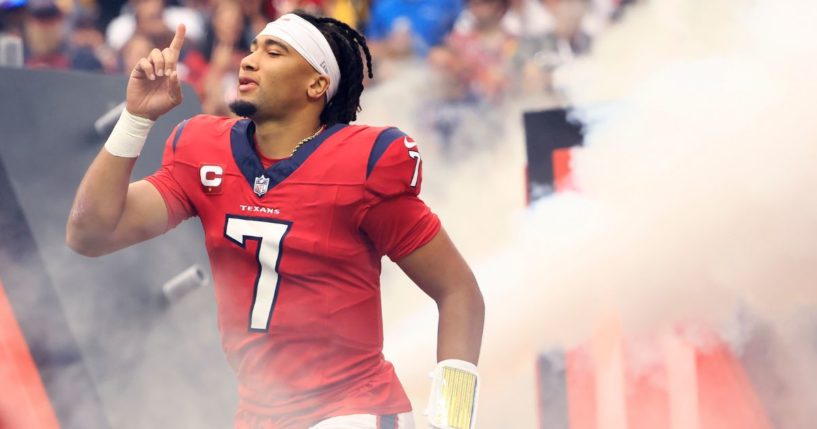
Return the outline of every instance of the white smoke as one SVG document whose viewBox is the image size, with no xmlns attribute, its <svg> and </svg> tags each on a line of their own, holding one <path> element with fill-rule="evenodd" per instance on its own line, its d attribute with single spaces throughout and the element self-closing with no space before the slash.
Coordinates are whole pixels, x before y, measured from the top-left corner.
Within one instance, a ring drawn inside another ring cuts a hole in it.
<svg viewBox="0 0 817 429">
<path fill-rule="evenodd" d="M 434 161 L 426 147 L 426 196 L 474 267 L 487 302 L 486 328 L 480 367 L 484 378 L 479 422 L 481 427 L 535 428 L 534 358 L 539 351 L 586 342 L 602 318 L 617 313 L 626 332 L 654 332 L 680 322 L 696 322 L 718 329 L 730 324 L 740 310 L 769 326 L 769 366 L 760 378 L 779 388 L 771 392 L 755 386 L 778 429 L 807 429 L 817 418 L 817 389 L 807 382 L 817 379 L 815 318 L 817 297 L 817 195 L 812 188 L 817 182 L 817 121 L 812 116 L 811 103 L 817 96 L 817 3 L 809 0 L 655 0 L 638 5 L 597 40 L 592 56 L 560 71 L 559 81 L 579 109 L 578 117 L 592 117 L 583 149 L 574 152 L 573 170 L 580 192 L 549 197 L 524 212 L 522 138 L 512 111 L 503 143 L 467 157 L 465 163 Z M 433 304 L 390 272 L 386 283 L 387 357 L 393 360 L 418 411 L 424 406 L 427 384 L 423 375 L 433 366 L 436 313 Z M 615 103 L 598 119 L 598 104 Z M 368 102 L 378 104 L 376 89 Z"/>
</svg>

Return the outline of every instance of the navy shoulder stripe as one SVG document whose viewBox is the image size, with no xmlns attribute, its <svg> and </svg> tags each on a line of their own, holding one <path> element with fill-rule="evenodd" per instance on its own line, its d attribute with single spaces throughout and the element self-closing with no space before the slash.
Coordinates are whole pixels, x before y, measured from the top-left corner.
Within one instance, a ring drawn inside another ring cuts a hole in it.
<svg viewBox="0 0 817 429">
<path fill-rule="evenodd" d="M 190 119 L 186 119 L 179 124 L 176 131 L 172 145 L 173 152 L 175 153 L 177 143 L 185 126 L 189 120 Z"/>
<path fill-rule="evenodd" d="M 406 136 L 406 134 L 396 128 L 388 128 L 381 132 L 376 139 L 374 144 L 371 150 L 367 165 L 367 170 L 366 177 L 368 178 L 378 161 L 389 147 L 389 146 L 395 139 Z"/>
</svg>

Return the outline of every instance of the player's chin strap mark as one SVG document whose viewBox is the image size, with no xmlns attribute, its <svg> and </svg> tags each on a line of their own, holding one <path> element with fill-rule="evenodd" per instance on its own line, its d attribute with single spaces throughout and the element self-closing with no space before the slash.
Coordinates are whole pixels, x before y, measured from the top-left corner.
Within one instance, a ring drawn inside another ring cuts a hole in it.
<svg viewBox="0 0 817 429">
<path fill-rule="evenodd" d="M 428 407 L 425 412 L 432 427 L 442 429 L 473 429 L 475 425 L 479 386 L 479 378 L 476 366 L 472 363 L 456 359 L 447 359 L 438 363 L 431 375 L 432 379 L 432 384 Z"/>
</svg>

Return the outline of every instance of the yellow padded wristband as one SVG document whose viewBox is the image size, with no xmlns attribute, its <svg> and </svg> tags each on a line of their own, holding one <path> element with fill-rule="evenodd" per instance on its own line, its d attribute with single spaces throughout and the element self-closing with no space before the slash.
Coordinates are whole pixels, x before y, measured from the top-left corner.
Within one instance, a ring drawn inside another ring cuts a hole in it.
<svg viewBox="0 0 817 429">
<path fill-rule="evenodd" d="M 441 429 L 473 429 L 476 417 L 479 383 L 479 378 L 476 367 L 472 363 L 456 359 L 448 359 L 438 363 L 431 375 L 432 379 L 432 388 L 428 408 L 426 412 L 430 423 L 433 427 Z"/>
</svg>

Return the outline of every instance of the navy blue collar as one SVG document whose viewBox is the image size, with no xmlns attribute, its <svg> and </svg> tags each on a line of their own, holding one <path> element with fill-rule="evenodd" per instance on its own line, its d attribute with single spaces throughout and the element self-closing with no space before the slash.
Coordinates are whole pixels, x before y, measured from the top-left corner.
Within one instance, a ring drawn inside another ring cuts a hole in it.
<svg viewBox="0 0 817 429">
<path fill-rule="evenodd" d="M 235 161 L 243 175 L 251 187 L 254 187 L 256 178 L 263 176 L 269 179 L 269 190 L 291 175 L 324 141 L 346 126 L 346 124 L 338 123 L 327 128 L 314 138 L 303 144 L 292 157 L 278 161 L 265 171 L 254 147 L 254 139 L 255 125 L 251 119 L 243 119 L 236 122 L 232 127 L 230 136 L 232 153 Z"/>
</svg>

